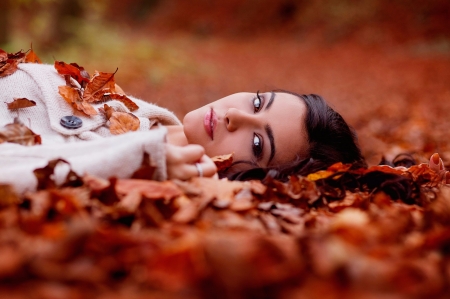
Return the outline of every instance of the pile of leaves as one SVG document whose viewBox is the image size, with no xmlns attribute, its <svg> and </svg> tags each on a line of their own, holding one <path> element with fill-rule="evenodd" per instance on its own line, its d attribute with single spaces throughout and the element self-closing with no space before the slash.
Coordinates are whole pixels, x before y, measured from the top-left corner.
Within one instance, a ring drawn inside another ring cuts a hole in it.
<svg viewBox="0 0 450 299">
<path fill-rule="evenodd" d="M 346 165 L 338 164 L 308 177 L 292 177 L 286 184 L 272 179 L 243 182 L 198 178 L 186 182 L 176 181 L 159 182 L 139 179 L 102 179 L 87 175 L 80 177 L 73 172 L 62 186 L 56 186 L 51 177 L 58 160 L 36 171 L 40 190 L 18 196 L 9 185 L 0 185 L 0 294 L 9 298 L 145 298 L 267 298 L 376 298 L 383 296 L 394 298 L 446 298 L 450 284 L 450 189 L 440 184 L 439 177 L 424 164 L 405 169 L 398 169 L 382 166 L 352 170 Z"/>
</svg>

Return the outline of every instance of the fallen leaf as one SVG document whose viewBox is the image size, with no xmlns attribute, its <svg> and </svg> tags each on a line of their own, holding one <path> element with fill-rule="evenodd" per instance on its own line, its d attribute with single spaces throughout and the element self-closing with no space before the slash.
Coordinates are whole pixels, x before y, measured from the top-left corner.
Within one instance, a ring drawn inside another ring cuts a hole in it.
<svg viewBox="0 0 450 299">
<path fill-rule="evenodd" d="M 69 75 L 79 83 L 81 87 L 82 87 L 86 86 L 89 82 L 90 80 L 89 75 L 83 71 L 85 69 L 80 67 L 76 64 L 68 64 L 64 62 L 60 61 L 55 61 L 54 66 L 58 73 L 62 75 Z"/>
<path fill-rule="evenodd" d="M 25 58 L 24 62 L 27 63 L 36 63 L 41 64 L 42 62 L 33 50 L 31 45 L 30 49 L 26 55 Z"/>
<path fill-rule="evenodd" d="M 215 164 L 219 172 L 228 168 L 232 165 L 233 161 L 233 153 L 231 153 L 231 154 L 215 156 L 211 158 L 212 160 Z"/>
<path fill-rule="evenodd" d="M 135 131 L 139 130 L 140 122 L 139 118 L 134 115 L 130 113 L 120 112 L 113 112 L 109 120 L 110 122 L 110 132 L 115 135 L 122 134 L 131 131 Z"/>
<path fill-rule="evenodd" d="M 0 64 L 0 78 L 3 77 L 5 77 L 14 73 L 17 69 L 18 61 L 13 59 L 7 59 L 5 62 L 1 63 Z"/>
<path fill-rule="evenodd" d="M 176 184 L 170 181 L 159 182 L 155 181 L 146 180 L 138 179 L 118 179 L 115 186 L 117 193 L 122 194 L 126 194 L 137 191 L 146 198 L 151 199 L 170 199 L 175 197 L 181 195 L 181 191 Z"/>
<path fill-rule="evenodd" d="M 110 93 L 115 91 L 115 85 L 114 78 L 115 72 L 111 73 L 97 72 L 97 70 L 93 76 L 87 84 L 82 97 L 83 101 L 88 102 L 97 102 L 102 101 L 103 95 L 106 93 Z"/>
<path fill-rule="evenodd" d="M 41 136 L 36 134 L 27 127 L 17 118 L 15 118 L 13 123 L 5 125 L 3 128 L 0 128 L 0 143 L 6 142 L 15 143 L 27 146 L 30 146 L 34 145 L 41 144 Z"/>
<path fill-rule="evenodd" d="M 71 104 L 73 108 L 79 111 L 81 111 L 88 115 L 94 115 L 98 114 L 98 113 L 93 106 L 88 103 L 82 101 L 79 89 L 71 87 L 66 85 L 67 86 L 60 86 L 58 87 L 59 93 L 64 99 L 67 103 Z"/>
<path fill-rule="evenodd" d="M 102 101 L 116 100 L 122 102 L 130 111 L 134 111 L 138 109 L 140 107 L 137 105 L 130 99 L 126 96 L 121 94 L 115 93 L 104 93 L 101 100 Z"/>
<path fill-rule="evenodd" d="M 25 108 L 29 107 L 36 106 L 36 102 L 28 99 L 26 98 L 14 98 L 14 101 L 10 103 L 7 103 L 8 109 L 16 109 Z"/>
</svg>

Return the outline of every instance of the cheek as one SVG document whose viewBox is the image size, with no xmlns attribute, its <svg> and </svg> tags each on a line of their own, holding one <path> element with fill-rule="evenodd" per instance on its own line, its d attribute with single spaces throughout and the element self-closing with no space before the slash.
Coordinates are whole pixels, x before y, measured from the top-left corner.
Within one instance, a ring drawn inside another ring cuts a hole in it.
<svg viewBox="0 0 450 299">
<path fill-rule="evenodd" d="M 191 143 L 200 144 L 201 138 L 202 129 L 203 129 L 202 125 L 201 114 L 199 110 L 194 110 L 185 115 L 184 119 L 183 120 L 183 127 L 184 133 L 188 141 L 188 143 Z"/>
<path fill-rule="evenodd" d="M 225 138 L 223 138 L 212 143 L 204 146 L 207 155 L 211 157 L 219 155 L 224 155 L 234 153 L 233 160 L 248 160 L 252 158 L 247 155 L 249 154 L 250 142 L 245 136 L 245 134 L 236 134 L 234 135 L 230 135 Z"/>
</svg>

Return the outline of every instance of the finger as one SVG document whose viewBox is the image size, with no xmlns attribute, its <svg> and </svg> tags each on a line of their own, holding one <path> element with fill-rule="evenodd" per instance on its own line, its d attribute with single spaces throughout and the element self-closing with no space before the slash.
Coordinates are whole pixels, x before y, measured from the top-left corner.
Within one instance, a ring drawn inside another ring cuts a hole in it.
<svg viewBox="0 0 450 299">
<path fill-rule="evenodd" d="M 440 167 L 441 160 L 438 153 L 434 153 L 430 158 L 429 165 L 430 169 L 431 169 L 436 172 L 439 172 L 441 165 Z"/>
<path fill-rule="evenodd" d="M 171 145 L 167 147 L 167 151 L 166 156 L 168 164 L 173 164 L 192 163 L 196 161 L 201 160 L 200 159 L 204 153 L 204 148 L 199 145 L 188 145 L 183 147 Z"/>
<path fill-rule="evenodd" d="M 203 155 L 198 164 L 202 168 L 203 172 L 203 176 L 208 177 L 210 177 L 216 174 L 217 172 L 217 168 L 215 164 L 207 155 Z"/>
<path fill-rule="evenodd" d="M 445 182 L 446 184 L 450 184 L 450 172 L 448 171 L 446 171 L 445 174 Z"/>
</svg>

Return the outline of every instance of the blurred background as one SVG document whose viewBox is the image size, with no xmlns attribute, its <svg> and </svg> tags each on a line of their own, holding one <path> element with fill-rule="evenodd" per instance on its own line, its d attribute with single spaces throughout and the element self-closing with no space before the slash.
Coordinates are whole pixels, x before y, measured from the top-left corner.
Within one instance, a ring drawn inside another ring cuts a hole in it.
<svg viewBox="0 0 450 299">
<path fill-rule="evenodd" d="M 232 0 L 222 1 L 200 0 L 0 0 L 0 47 L 8 52 L 30 49 L 30 44 L 45 63 L 51 63 L 55 60 L 78 63 L 91 73 L 95 70 L 113 72 L 117 67 L 116 82 L 129 94 L 168 108 L 182 118 L 185 113 L 209 102 L 239 91 L 264 91 L 276 88 L 287 89 L 301 93 L 316 93 L 322 95 L 358 132 L 362 149 L 370 164 L 377 164 L 383 156 L 390 160 L 399 152 L 410 152 L 420 159 L 434 152 L 440 152 L 446 162 L 450 161 L 450 0 L 277 0 Z"/>
</svg>

